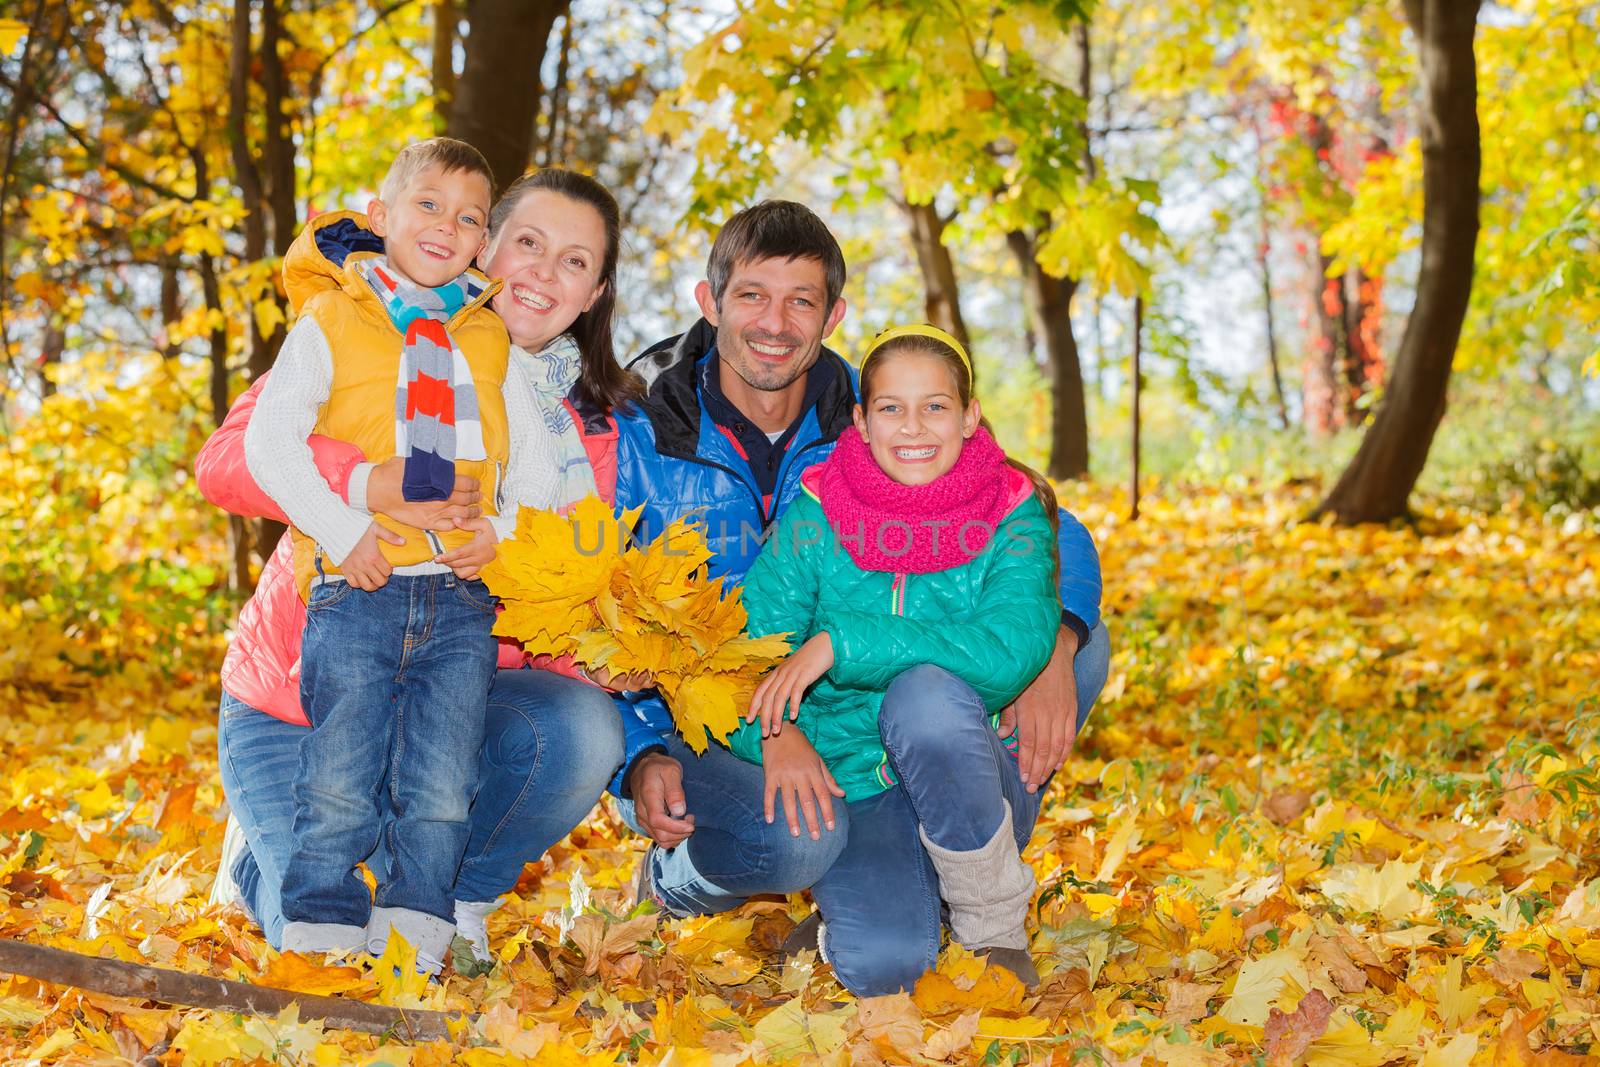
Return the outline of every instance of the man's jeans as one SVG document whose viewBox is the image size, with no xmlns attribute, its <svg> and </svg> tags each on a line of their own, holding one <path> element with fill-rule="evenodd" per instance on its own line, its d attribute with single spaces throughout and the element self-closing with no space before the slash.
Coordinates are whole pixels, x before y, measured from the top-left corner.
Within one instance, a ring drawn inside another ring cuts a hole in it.
<svg viewBox="0 0 1600 1067">
<path fill-rule="evenodd" d="M 468 816 L 484 734 L 485 706 L 497 659 L 492 633 L 496 601 L 481 581 L 463 581 L 448 573 L 393 577 L 376 592 L 359 590 L 342 581 L 315 587 L 309 600 L 302 654 L 302 701 L 312 728 L 302 741 L 294 792 L 293 842 L 282 886 L 282 908 L 288 921 L 366 927 L 374 903 L 355 867 L 377 847 L 381 828 L 388 869 L 377 869 L 376 906 L 453 922 L 453 888 L 469 837 Z M 393 818 L 384 819 L 384 786 Z"/>
<path fill-rule="evenodd" d="M 811 886 L 830 868 L 844 846 L 847 818 L 845 802 L 834 797 L 836 830 L 822 829 L 820 840 L 812 840 L 803 827 L 799 837 L 791 834 L 780 798 L 774 823 L 765 822 L 763 796 L 764 770 L 714 743 L 699 757 L 675 734 L 664 740 L 669 755 L 681 764 L 686 805 L 696 824 L 690 838 L 671 849 L 653 849 L 647 857 L 656 895 L 670 914 L 680 917 L 721 912 L 739 906 L 749 895 L 797 893 Z M 632 800 L 618 801 L 623 820 L 641 834 Z"/>
<path fill-rule="evenodd" d="M 656 850 L 655 889 L 670 913 L 695 914 L 729 908 L 756 893 L 786 893 L 809 884 L 827 923 L 825 949 L 841 982 L 860 997 L 913 988 L 916 979 L 936 962 L 942 930 L 938 880 L 918 832 L 920 811 L 934 843 L 957 849 L 975 848 L 991 838 L 1001 821 L 1002 801 L 1010 802 L 1019 850 L 1030 838 L 1046 787 L 1031 795 L 1023 788 L 1017 759 L 995 733 L 971 688 L 946 671 L 924 665 L 907 671 L 889 687 L 880 715 L 880 728 L 901 784 L 849 805 L 835 800 L 836 831 L 823 830 L 820 843 L 790 836 L 783 814 L 769 827 L 762 816 L 764 770 L 714 746 L 699 760 L 672 737 L 668 750 L 683 766 L 688 810 L 695 815 L 696 831 L 673 851 Z M 1074 660 L 1080 730 L 1108 677 L 1110 649 L 1107 631 L 1102 623 Z M 825 859 L 830 862 L 808 883 L 798 880 Z M 789 848 L 780 861 L 772 849 L 787 842 Z M 633 825 L 631 805 L 625 805 L 625 816 Z M 702 840 L 707 826 L 717 830 Z"/>
<path fill-rule="evenodd" d="M 485 738 L 478 764 L 478 789 L 469 812 L 470 838 L 453 895 L 460 901 L 491 901 L 514 887 L 526 863 L 538 859 L 590 812 L 623 757 L 622 730 L 610 697 L 598 689 L 550 672 L 523 669 L 497 671 L 488 701 Z M 219 714 L 219 762 L 225 793 L 248 843 L 231 869 L 244 903 L 274 947 L 280 947 L 283 924 L 281 886 L 293 840 L 291 789 L 306 728 L 281 721 L 224 693 Z M 381 869 L 381 856 L 370 861 Z"/>
</svg>

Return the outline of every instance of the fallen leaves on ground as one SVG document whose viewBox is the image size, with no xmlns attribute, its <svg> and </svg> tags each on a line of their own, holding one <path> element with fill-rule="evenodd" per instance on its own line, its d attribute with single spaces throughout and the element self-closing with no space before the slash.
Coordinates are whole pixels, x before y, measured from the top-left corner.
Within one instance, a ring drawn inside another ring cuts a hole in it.
<svg viewBox="0 0 1600 1067">
<path fill-rule="evenodd" d="M 293 1012 L 261 1020 L 0 978 L 0 1062 L 224 1062 L 442 1064 L 1002 1063 L 1411 1065 L 1578 1064 L 1600 1045 L 1600 691 L 1600 539 L 1519 516 L 1437 512 L 1414 528 L 1346 530 L 1296 522 L 1312 501 L 1306 493 L 1166 487 L 1131 525 L 1117 495 L 1065 496 L 1094 531 L 1103 553 L 1114 654 L 1112 678 L 1079 747 L 1050 790 L 1028 857 L 1041 881 L 1034 946 L 1044 981 L 1035 994 L 956 947 L 911 992 L 857 1003 L 819 960 L 783 964 L 772 951 L 804 902 L 756 900 L 735 914 L 659 924 L 630 906 L 638 844 L 606 806 L 525 873 L 517 894 L 489 920 L 499 965 L 485 975 L 412 988 L 363 959 L 328 968 L 270 950 L 241 913 L 207 906 L 224 814 L 215 761 L 214 635 L 189 634 L 185 677 L 63 654 L 54 680 L 38 658 L 3 661 L 5 783 L 0 792 L 0 937 L 266 985 L 476 1014 L 450 1042 L 410 1042 L 333 1030 Z"/>
</svg>

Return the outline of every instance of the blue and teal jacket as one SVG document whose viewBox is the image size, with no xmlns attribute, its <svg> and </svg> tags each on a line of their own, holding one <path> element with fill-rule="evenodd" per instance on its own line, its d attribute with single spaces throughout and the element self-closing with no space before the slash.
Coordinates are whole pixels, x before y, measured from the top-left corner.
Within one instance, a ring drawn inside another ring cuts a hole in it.
<svg viewBox="0 0 1600 1067">
<path fill-rule="evenodd" d="M 765 500 L 747 461 L 707 413 L 701 397 L 703 361 L 714 357 L 715 329 L 703 319 L 685 333 L 655 344 L 628 365 L 651 386 L 645 399 L 618 414 L 616 508 L 643 507 L 635 536 L 652 540 L 674 520 L 694 513 L 713 553 L 708 572 L 730 586 L 739 583 L 759 554 L 767 532 L 801 492 L 801 474 L 828 458 L 839 435 L 849 426 L 857 397 L 856 369 L 826 347 L 818 359 L 835 361 L 837 374 L 803 419 L 784 454 L 774 492 Z M 1059 539 L 1062 621 L 1078 632 L 1081 646 L 1099 621 L 1101 581 L 1098 557 L 1087 529 L 1063 510 Z M 617 695 L 625 732 L 625 757 L 611 790 L 621 797 L 628 770 L 647 751 L 663 749 L 663 738 L 674 730 L 671 715 L 659 695 L 653 691 Z"/>
</svg>

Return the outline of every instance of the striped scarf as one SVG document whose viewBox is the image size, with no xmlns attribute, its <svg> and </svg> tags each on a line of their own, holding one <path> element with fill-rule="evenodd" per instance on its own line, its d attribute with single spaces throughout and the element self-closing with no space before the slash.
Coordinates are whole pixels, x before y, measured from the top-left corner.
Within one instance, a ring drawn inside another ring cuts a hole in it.
<svg viewBox="0 0 1600 1067">
<path fill-rule="evenodd" d="M 417 286 L 391 267 L 385 257 L 376 256 L 355 265 L 376 293 L 403 339 L 395 403 L 395 455 L 404 459 L 402 493 L 407 501 L 445 500 L 455 488 L 455 461 L 487 459 L 474 380 L 464 356 L 453 340 L 445 324 L 483 291 L 468 273 L 433 289 Z"/>
</svg>

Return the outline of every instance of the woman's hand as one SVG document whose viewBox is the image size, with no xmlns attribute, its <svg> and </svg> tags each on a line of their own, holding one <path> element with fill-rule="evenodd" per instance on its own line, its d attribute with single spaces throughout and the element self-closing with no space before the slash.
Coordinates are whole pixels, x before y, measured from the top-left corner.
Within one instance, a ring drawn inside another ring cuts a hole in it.
<svg viewBox="0 0 1600 1067">
<path fill-rule="evenodd" d="M 378 543 L 380 539 L 393 544 L 405 544 L 404 538 L 372 521 L 356 546 L 339 565 L 346 581 L 355 588 L 364 591 L 374 591 L 385 586 L 392 572 L 392 566 L 383 555 Z"/>
<path fill-rule="evenodd" d="M 836 829 L 831 797 L 844 797 L 845 792 L 836 782 L 821 758 L 804 735 L 797 729 L 782 735 L 774 735 L 763 742 L 762 757 L 765 773 L 764 801 L 766 822 L 771 825 L 775 817 L 775 796 L 783 795 L 787 820 L 793 836 L 800 836 L 799 818 L 802 811 L 811 839 L 820 840 L 818 814 L 820 809 L 823 824 L 830 830 Z"/>
<path fill-rule="evenodd" d="M 627 673 L 614 673 L 604 666 L 591 668 L 584 668 L 584 673 L 599 686 L 611 692 L 634 692 L 654 687 L 653 674 L 647 671 Z"/>
<path fill-rule="evenodd" d="M 831 636 L 825 631 L 813 636 L 762 680 L 755 691 L 750 708 L 745 717 L 747 723 L 761 717 L 763 737 L 776 736 L 781 730 L 785 706 L 788 705 L 790 721 L 797 720 L 803 695 L 807 689 L 825 674 L 835 664 Z"/>
<path fill-rule="evenodd" d="M 481 513 L 479 503 L 481 496 L 477 478 L 457 474 L 452 496 L 443 501 L 406 501 L 402 491 L 404 459 L 396 457 L 378 465 L 371 471 L 367 485 L 366 504 L 369 511 L 386 515 L 404 524 L 418 528 L 445 531 L 457 528 L 456 523 L 478 518 Z"/>
<path fill-rule="evenodd" d="M 442 553 L 435 557 L 435 562 L 448 566 L 459 580 L 477 579 L 480 569 L 495 558 L 498 537 L 492 525 L 487 518 L 476 518 L 469 520 L 456 522 L 455 527 L 474 531 L 473 539 L 461 547 Z"/>
</svg>

